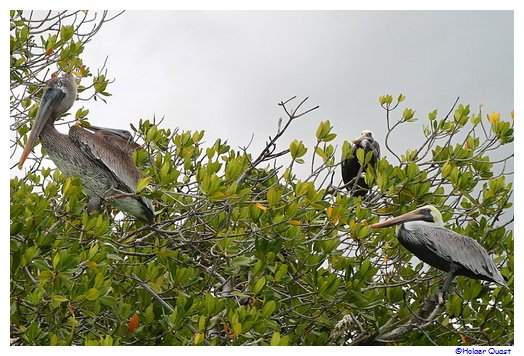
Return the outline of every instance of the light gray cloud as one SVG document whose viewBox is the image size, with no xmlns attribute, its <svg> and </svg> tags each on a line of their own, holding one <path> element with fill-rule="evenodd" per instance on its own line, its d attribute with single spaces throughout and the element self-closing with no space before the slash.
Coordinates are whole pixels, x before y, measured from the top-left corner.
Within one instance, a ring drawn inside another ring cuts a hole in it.
<svg viewBox="0 0 524 356">
<path fill-rule="evenodd" d="M 418 118 L 425 120 L 428 111 L 436 109 L 444 116 L 458 95 L 476 111 L 481 103 L 485 105 L 484 112 L 499 111 L 507 118 L 513 107 L 513 13 L 509 11 L 253 11 L 220 12 L 157 11 L 129 11 L 104 27 L 85 52 L 86 62 L 93 67 L 100 66 L 108 55 L 109 76 L 117 79 L 109 90 L 113 95 L 106 104 L 89 102 L 90 119 L 93 124 L 124 128 L 141 118 L 166 116 L 165 125 L 186 130 L 204 129 L 209 143 L 218 138 L 226 138 L 234 147 L 247 145 L 253 132 L 255 136 L 251 151 L 258 152 L 269 135 L 274 133 L 278 118 L 284 114 L 275 103 L 295 95 L 300 99 L 309 95 L 309 105 L 320 105 L 320 109 L 297 122 L 284 137 L 282 149 L 293 139 L 301 139 L 311 148 L 314 143 L 314 134 L 319 121 L 329 119 L 339 135 L 334 143 L 341 145 L 344 139 L 353 139 L 364 129 L 371 129 L 381 141 L 386 131 L 384 111 L 378 106 L 378 96 L 386 93 L 407 95 L 405 106 L 416 108 Z M 406 147 L 406 138 L 422 141 L 421 123 L 417 123 L 399 133 L 393 147 L 403 152 Z"/>
</svg>

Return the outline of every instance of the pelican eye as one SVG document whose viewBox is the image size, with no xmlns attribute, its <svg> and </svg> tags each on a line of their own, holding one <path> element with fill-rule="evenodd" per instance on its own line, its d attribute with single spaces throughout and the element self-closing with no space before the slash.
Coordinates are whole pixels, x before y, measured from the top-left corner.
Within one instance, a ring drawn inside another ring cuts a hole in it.
<svg viewBox="0 0 524 356">
<path fill-rule="evenodd" d="M 434 220 L 431 209 L 423 209 L 419 212 L 423 215 L 423 220 L 426 221 L 430 222 L 434 222 Z"/>
</svg>

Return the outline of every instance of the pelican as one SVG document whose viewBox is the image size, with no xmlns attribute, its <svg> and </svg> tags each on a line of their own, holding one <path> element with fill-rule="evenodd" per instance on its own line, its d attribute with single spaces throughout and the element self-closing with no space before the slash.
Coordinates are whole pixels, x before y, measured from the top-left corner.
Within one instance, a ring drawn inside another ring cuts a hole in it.
<svg viewBox="0 0 524 356">
<path fill-rule="evenodd" d="M 372 224 L 371 228 L 382 228 L 397 225 L 396 232 L 399 242 L 422 261 L 436 268 L 448 273 L 441 290 L 446 292 L 455 276 L 460 275 L 472 278 L 494 282 L 507 288 L 506 282 L 484 248 L 476 241 L 469 237 L 457 233 L 444 227 L 441 213 L 433 205 L 427 205 L 397 217 L 378 223 Z"/>
<path fill-rule="evenodd" d="M 365 196 L 369 190 L 362 173 L 365 172 L 365 167 L 361 169 L 361 165 L 356 156 L 356 152 L 358 148 L 362 148 L 365 153 L 372 151 L 372 157 L 369 163 L 370 165 L 374 166 L 380 157 L 380 144 L 374 140 L 372 132 L 368 130 L 364 130 L 359 138 L 353 140 L 353 143 L 350 157 L 343 160 L 341 165 L 343 181 L 347 189 L 351 191 L 355 183 L 354 179 L 357 177 L 356 188 L 353 194 L 355 196 Z M 360 176 L 358 177 L 360 171 Z"/>
<path fill-rule="evenodd" d="M 105 198 L 114 207 L 135 217 L 144 223 L 149 224 L 154 223 L 154 210 L 150 200 L 141 196 L 133 196 L 137 182 L 143 177 L 133 161 L 129 150 L 122 149 L 114 138 L 120 138 L 124 140 L 117 132 L 126 130 L 106 129 L 98 128 L 99 134 L 93 133 L 79 126 L 71 126 L 68 136 L 57 131 L 54 126 L 54 121 L 71 108 L 76 100 L 77 90 L 77 85 L 72 74 L 63 76 L 50 79 L 46 84 L 43 97 L 27 142 L 18 165 L 21 169 L 38 138 L 53 162 L 66 176 L 76 176 L 81 178 L 85 191 L 89 197 L 88 210 L 96 209 Z M 114 135 L 113 140 L 106 137 L 110 134 Z"/>
</svg>

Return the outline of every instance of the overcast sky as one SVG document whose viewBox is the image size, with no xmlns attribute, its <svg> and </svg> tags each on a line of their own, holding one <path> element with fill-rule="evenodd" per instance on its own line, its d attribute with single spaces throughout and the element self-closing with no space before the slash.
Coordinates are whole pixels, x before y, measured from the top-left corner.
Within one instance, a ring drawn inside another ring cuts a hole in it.
<svg viewBox="0 0 524 356">
<path fill-rule="evenodd" d="M 162 126 L 187 130 L 206 130 L 206 143 L 212 145 L 217 138 L 227 139 L 234 149 L 246 146 L 255 135 L 249 151 L 255 156 L 262 150 L 268 137 L 276 132 L 278 119 L 285 116 L 277 102 L 298 96 L 293 105 L 308 96 L 307 108 L 319 105 L 319 109 L 296 121 L 279 142 L 279 149 L 286 149 L 293 139 L 303 140 L 309 150 L 305 160 L 311 159 L 317 125 L 323 120 L 330 120 L 338 136 L 334 143 L 340 147 L 344 141 L 356 138 L 364 129 L 371 130 L 382 147 L 382 154 L 392 158 L 384 147 L 386 128 L 385 113 L 378 103 L 378 96 L 385 94 L 404 94 L 407 98 L 393 117 L 396 121 L 406 107 L 415 109 L 419 122 L 404 126 L 392 135 L 389 143 L 399 154 L 423 141 L 422 126 L 431 110 L 438 109 L 440 119 L 448 112 L 457 97 L 476 112 L 482 103 L 484 115 L 497 110 L 506 121 L 513 109 L 514 63 L 513 11 L 128 11 L 105 25 L 87 46 L 83 55 L 84 61 L 94 73 L 107 59 L 108 77 L 116 81 L 107 88 L 112 95 L 106 102 L 77 101 L 71 111 L 83 106 L 90 110 L 89 121 L 94 125 L 129 129 L 129 124 L 142 119 L 166 117 Z M 309 165 L 297 166 L 300 176 L 309 173 Z M 90 84 L 92 78 L 84 78 L 84 85 Z M 58 129 L 65 133 L 68 128 L 61 125 Z M 508 145 L 506 152 L 513 152 L 513 145 Z M 18 153 L 12 160 L 17 163 Z"/>
<path fill-rule="evenodd" d="M 251 152 L 258 153 L 269 135 L 275 132 L 278 119 L 283 113 L 276 103 L 296 95 L 297 100 L 309 96 L 309 106 L 320 105 L 320 109 L 297 121 L 283 138 L 280 148 L 285 149 L 293 139 L 303 140 L 308 147 L 314 146 L 315 130 L 321 120 L 330 120 L 338 136 L 335 144 L 357 137 L 362 130 L 370 129 L 382 144 L 386 129 L 384 112 L 378 104 L 378 96 L 403 93 L 407 98 L 398 115 L 407 107 L 416 108 L 416 116 L 424 122 L 429 111 L 437 108 L 443 117 L 458 96 L 476 112 L 482 103 L 484 113 L 499 111 L 506 120 L 514 107 L 513 96 L 513 13 L 509 11 L 265 11 L 207 12 L 183 11 L 129 11 L 103 27 L 86 49 L 83 60 L 94 70 L 108 58 L 109 77 L 117 80 L 108 88 L 112 94 L 107 103 L 77 102 L 76 106 L 87 105 L 91 124 L 125 128 L 140 118 L 165 117 L 164 127 L 178 127 L 183 130 L 206 130 L 207 143 L 212 144 L 216 138 L 227 139 L 233 147 L 245 146 L 255 134 Z M 410 139 L 422 140 L 420 122 L 393 137 L 393 147 L 404 152 Z"/>
</svg>

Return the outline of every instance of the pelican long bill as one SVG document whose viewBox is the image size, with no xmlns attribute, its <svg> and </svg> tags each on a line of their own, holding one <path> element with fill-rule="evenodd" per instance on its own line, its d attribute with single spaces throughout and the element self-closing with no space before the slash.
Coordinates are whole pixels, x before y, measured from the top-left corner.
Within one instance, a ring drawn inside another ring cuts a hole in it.
<svg viewBox="0 0 524 356">
<path fill-rule="evenodd" d="M 371 228 L 383 228 L 387 227 L 392 226 L 406 222 L 413 221 L 424 220 L 426 219 L 426 215 L 419 210 L 415 210 L 404 214 L 394 218 L 389 219 L 385 221 L 377 223 L 370 225 Z"/>
<path fill-rule="evenodd" d="M 51 116 L 57 105 L 63 100 L 65 93 L 60 89 L 49 89 L 43 97 L 28 139 L 20 159 L 18 166 L 21 169 L 24 163 L 35 144 L 37 139 Z"/>
</svg>

